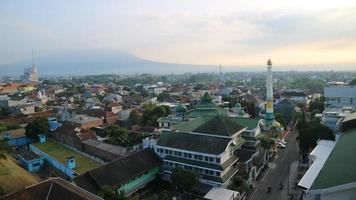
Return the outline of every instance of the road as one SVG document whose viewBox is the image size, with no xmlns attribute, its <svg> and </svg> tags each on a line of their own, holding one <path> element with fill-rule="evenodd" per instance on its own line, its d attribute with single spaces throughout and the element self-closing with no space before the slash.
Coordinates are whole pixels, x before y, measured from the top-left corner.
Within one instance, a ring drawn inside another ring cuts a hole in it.
<svg viewBox="0 0 356 200">
<path fill-rule="evenodd" d="M 248 199 L 251 200 L 283 200 L 288 199 L 287 186 L 288 175 L 290 175 L 290 188 L 292 187 L 293 181 L 292 177 L 295 173 L 297 169 L 299 157 L 299 153 L 296 138 L 298 133 L 292 132 L 286 136 L 287 148 L 285 149 L 279 149 L 275 158 L 272 162 L 269 163 L 269 167 L 266 171 L 259 179 L 256 184 L 255 189 L 252 194 Z M 270 194 L 266 193 L 269 185 L 273 188 Z M 280 182 L 282 182 L 284 186 L 282 190 L 279 189 Z"/>
</svg>

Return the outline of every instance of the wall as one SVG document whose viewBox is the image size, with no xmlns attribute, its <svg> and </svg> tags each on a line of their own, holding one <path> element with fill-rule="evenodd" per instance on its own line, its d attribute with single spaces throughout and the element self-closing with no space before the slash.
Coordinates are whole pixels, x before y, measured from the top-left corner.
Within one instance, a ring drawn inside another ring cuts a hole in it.
<svg viewBox="0 0 356 200">
<path fill-rule="evenodd" d="M 129 182 L 118 189 L 119 191 L 124 190 L 126 194 L 127 193 L 131 193 L 145 186 L 146 184 L 155 179 L 156 175 L 159 171 L 159 169 L 157 166 L 146 173 L 139 177 L 137 177 Z"/>
<path fill-rule="evenodd" d="M 73 170 L 68 167 L 51 157 L 47 154 L 43 152 L 37 148 L 30 144 L 30 150 L 34 152 L 39 155 L 44 156 L 45 161 L 46 161 L 53 167 L 57 169 L 66 175 L 71 178 L 74 178 L 75 174 Z"/>
</svg>

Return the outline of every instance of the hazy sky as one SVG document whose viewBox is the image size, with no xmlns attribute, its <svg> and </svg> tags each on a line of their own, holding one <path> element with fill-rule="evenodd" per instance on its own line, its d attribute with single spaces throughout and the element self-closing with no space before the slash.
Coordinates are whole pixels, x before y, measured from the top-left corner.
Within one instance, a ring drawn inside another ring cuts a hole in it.
<svg viewBox="0 0 356 200">
<path fill-rule="evenodd" d="M 29 58 L 33 47 L 39 55 L 60 49 L 80 49 L 103 48 L 123 50 L 145 59 L 176 63 L 203 64 L 215 64 L 247 66 L 264 65 L 268 57 L 280 66 L 308 66 L 313 65 L 330 70 L 330 66 L 336 70 L 338 66 L 356 68 L 356 0 L 350 0 L 233 0 L 229 1 L 217 0 L 146 0 L 139 1 L 133 0 L 27 0 L 0 0 L 0 63 L 8 63 Z"/>
</svg>

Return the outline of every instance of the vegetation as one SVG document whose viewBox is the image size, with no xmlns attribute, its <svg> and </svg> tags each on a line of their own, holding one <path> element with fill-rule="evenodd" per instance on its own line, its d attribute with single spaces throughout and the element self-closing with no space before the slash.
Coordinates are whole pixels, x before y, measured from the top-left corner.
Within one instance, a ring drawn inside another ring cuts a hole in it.
<svg viewBox="0 0 356 200">
<path fill-rule="evenodd" d="M 318 139 L 330 140 L 335 140 L 335 136 L 332 130 L 331 130 L 327 127 L 319 123 L 321 122 L 314 120 L 313 121 L 307 122 L 299 131 L 299 141 L 300 153 L 304 159 L 306 158 L 308 154 L 310 149 L 314 148 L 317 144 Z"/>
<path fill-rule="evenodd" d="M 33 121 L 31 122 L 25 127 L 26 133 L 25 133 L 27 137 L 32 138 L 37 138 L 37 135 L 40 134 L 47 134 L 50 127 L 49 124 L 48 119 L 44 117 L 40 117 L 42 118 L 37 118 Z"/>
<path fill-rule="evenodd" d="M 36 177 L 17 164 L 12 158 L 8 156 L 7 159 L 4 159 L 0 160 L 0 185 L 2 188 L 2 192 L 0 188 L 0 193 L 5 193 L 14 192 L 23 188 L 30 185 L 37 183 L 38 181 Z"/>
<path fill-rule="evenodd" d="M 117 125 L 110 125 L 105 128 L 105 134 L 109 136 L 110 137 L 109 142 L 113 144 L 123 144 L 128 142 L 128 130 L 124 128 L 120 127 Z"/>
<path fill-rule="evenodd" d="M 247 192 L 249 189 L 249 187 L 246 180 L 241 176 L 237 176 L 239 175 L 235 176 L 234 176 L 230 185 L 229 184 L 229 189 L 231 189 L 237 191 L 241 193 Z"/>
<path fill-rule="evenodd" d="M 97 167 L 101 165 L 101 164 L 82 155 L 73 150 L 68 148 L 61 144 L 49 140 L 44 143 L 35 143 L 31 144 L 33 145 L 37 148 L 46 153 L 58 161 L 63 164 L 66 164 L 67 160 L 65 159 L 70 156 L 74 156 L 75 158 L 76 164 L 76 168 L 73 170 L 80 174 Z"/>
<path fill-rule="evenodd" d="M 139 197 L 137 195 L 131 196 L 125 196 L 125 192 L 122 190 L 115 189 L 108 187 L 107 187 L 100 191 L 99 190 L 98 196 L 104 199 L 105 200 L 139 200 Z"/>
<path fill-rule="evenodd" d="M 286 121 L 285 117 L 283 113 L 275 113 L 275 120 L 280 123 L 283 127 L 286 126 Z"/>
<path fill-rule="evenodd" d="M 316 98 L 315 100 L 310 102 L 309 107 L 309 111 L 310 111 L 315 114 L 316 113 L 320 113 L 324 111 L 324 104 L 325 98 L 323 97 L 319 97 L 321 98 Z"/>
<path fill-rule="evenodd" d="M 180 168 L 176 168 L 173 172 L 171 176 L 172 182 L 176 187 L 178 189 L 185 191 L 191 191 L 197 186 L 198 182 L 198 176 L 196 172 L 188 170 L 185 170 Z"/>
<path fill-rule="evenodd" d="M 10 110 L 8 108 L 2 107 L 4 108 L 0 108 L 0 116 L 8 116 L 10 114 Z"/>
<path fill-rule="evenodd" d="M 271 150 L 275 143 L 275 141 L 272 137 L 267 134 L 261 134 L 263 135 L 258 138 L 260 141 L 261 146 L 265 153 L 267 153 L 267 161 L 269 161 L 269 156 L 268 154 L 270 150 Z"/>
<path fill-rule="evenodd" d="M 6 131 L 8 130 L 12 130 L 20 128 L 21 127 L 17 124 L 0 124 L 0 132 Z"/>
</svg>

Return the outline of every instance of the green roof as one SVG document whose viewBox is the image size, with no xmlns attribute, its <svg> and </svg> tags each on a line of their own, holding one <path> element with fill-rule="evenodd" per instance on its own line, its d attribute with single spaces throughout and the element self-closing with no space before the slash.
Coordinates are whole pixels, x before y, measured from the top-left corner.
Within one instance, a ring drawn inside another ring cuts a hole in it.
<svg viewBox="0 0 356 200">
<path fill-rule="evenodd" d="M 356 147 L 355 143 L 356 139 L 356 128 L 346 132 L 341 136 L 339 140 L 336 144 L 333 150 L 312 185 L 311 190 L 323 189 L 341 185 L 356 182 L 356 172 L 355 168 L 356 164 Z"/>
<path fill-rule="evenodd" d="M 228 136 L 228 137 L 232 136 L 236 133 L 244 129 L 245 127 L 233 120 L 233 118 L 220 116 L 216 116 L 207 120 L 207 121 L 196 128 L 192 130 L 192 132 L 203 133 L 211 135 Z"/>
<path fill-rule="evenodd" d="M 54 142 L 50 140 L 48 140 L 44 143 L 33 143 L 32 145 L 39 149 L 63 164 L 66 165 L 66 158 L 72 156 L 74 156 L 76 161 L 76 168 L 72 169 L 77 173 L 82 174 L 87 171 L 97 167 L 101 165 L 102 164 L 90 159 L 78 153 L 73 150 L 68 148 L 61 144 Z"/>
<path fill-rule="evenodd" d="M 231 140 L 230 138 L 223 138 L 219 137 L 207 136 L 178 132 L 173 132 L 171 133 L 163 133 L 157 142 L 157 145 L 160 146 L 178 149 L 190 151 L 195 152 L 205 153 L 207 154 L 218 155 L 225 151 L 228 145 Z"/>
<path fill-rule="evenodd" d="M 200 126 L 217 116 L 215 112 L 215 115 L 206 115 L 196 118 L 193 119 L 189 121 L 175 125 L 174 124 L 173 128 L 182 132 L 191 132 L 196 129 Z M 240 126 L 247 127 L 247 130 L 251 130 L 255 129 L 258 125 L 260 119 L 258 118 L 247 118 L 227 117 L 221 117 L 224 118 L 229 118 L 229 121 L 233 122 L 234 124 L 236 123 L 240 125 Z"/>
</svg>

